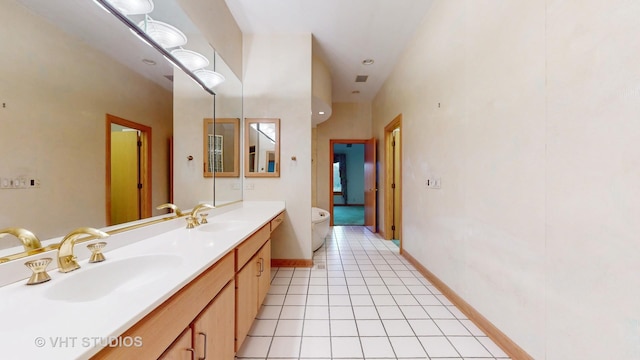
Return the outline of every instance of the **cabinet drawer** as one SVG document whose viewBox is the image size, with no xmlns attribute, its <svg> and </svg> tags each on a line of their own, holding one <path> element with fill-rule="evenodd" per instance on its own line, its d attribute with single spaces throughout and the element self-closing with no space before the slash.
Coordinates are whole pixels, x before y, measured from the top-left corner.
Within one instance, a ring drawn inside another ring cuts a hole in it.
<svg viewBox="0 0 640 360">
<path fill-rule="evenodd" d="M 283 222 L 284 218 L 284 212 L 283 212 L 279 214 L 270 222 L 270 229 L 272 233 L 276 227 L 277 227 Z"/>
<path fill-rule="evenodd" d="M 240 244 L 237 248 L 236 253 L 236 266 L 235 270 L 237 271 L 243 267 L 254 255 L 263 245 L 270 237 L 270 226 L 271 225 L 267 224 L 257 231 L 251 236 Z"/>
</svg>

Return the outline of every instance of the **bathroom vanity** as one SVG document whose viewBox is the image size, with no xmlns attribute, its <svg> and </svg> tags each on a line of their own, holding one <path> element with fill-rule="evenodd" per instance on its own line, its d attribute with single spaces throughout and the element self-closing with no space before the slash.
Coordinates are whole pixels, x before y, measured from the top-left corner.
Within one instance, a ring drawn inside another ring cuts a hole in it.
<svg viewBox="0 0 640 360">
<path fill-rule="evenodd" d="M 26 279 L 0 288 L 0 295 L 3 299 L 3 320 L 0 326 L 0 347 L 7 358 L 94 359 L 153 358 L 190 359 L 194 356 L 215 359 L 232 359 L 244 340 L 268 290 L 270 282 L 271 233 L 282 223 L 285 207 L 283 201 L 241 202 L 225 212 L 209 217 L 208 222 L 193 229 L 186 229 L 184 218 L 170 220 L 176 228 L 109 251 L 109 244 L 105 250 L 106 261 L 93 265 L 80 258 L 81 269 L 65 274 L 49 269 L 52 281 L 27 287 Z M 106 239 L 117 242 L 118 234 Z"/>
</svg>

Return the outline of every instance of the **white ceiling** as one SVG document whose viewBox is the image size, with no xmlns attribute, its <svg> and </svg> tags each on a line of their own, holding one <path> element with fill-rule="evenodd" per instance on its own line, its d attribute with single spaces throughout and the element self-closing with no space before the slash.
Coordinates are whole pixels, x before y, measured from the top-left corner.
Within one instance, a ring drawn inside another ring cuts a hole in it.
<svg viewBox="0 0 640 360">
<path fill-rule="evenodd" d="M 290 33 L 312 33 L 314 38 L 313 51 L 323 59 L 332 73 L 332 94 L 334 102 L 355 102 L 372 100 L 390 73 L 393 67 L 428 10 L 432 0 L 225 0 L 243 33 L 277 34 Z M 366 83 L 355 83 L 356 75 L 370 75 Z M 368 58 L 375 59 L 375 64 L 366 66 L 361 61 Z M 361 94 L 351 94 L 355 90 L 359 90 Z"/>
</svg>

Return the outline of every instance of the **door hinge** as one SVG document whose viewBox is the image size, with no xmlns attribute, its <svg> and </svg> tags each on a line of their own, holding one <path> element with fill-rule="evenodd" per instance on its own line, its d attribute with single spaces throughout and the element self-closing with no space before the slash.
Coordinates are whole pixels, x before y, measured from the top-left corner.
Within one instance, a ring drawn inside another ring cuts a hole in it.
<svg viewBox="0 0 640 360">
<path fill-rule="evenodd" d="M 138 147 L 142 147 L 142 141 L 138 140 L 140 141 L 137 141 L 137 145 Z"/>
<path fill-rule="evenodd" d="M 142 189 L 143 187 L 141 183 L 138 183 L 137 187 L 138 189 Z"/>
<path fill-rule="evenodd" d="M 392 189 L 395 189 L 396 188 L 396 184 L 394 183 L 392 183 L 391 186 Z"/>
<path fill-rule="evenodd" d="M 392 146 L 395 147 L 396 145 L 396 143 L 394 139 L 392 142 Z"/>
<path fill-rule="evenodd" d="M 396 230 L 395 225 L 392 225 L 391 228 L 392 231 Z"/>
</svg>

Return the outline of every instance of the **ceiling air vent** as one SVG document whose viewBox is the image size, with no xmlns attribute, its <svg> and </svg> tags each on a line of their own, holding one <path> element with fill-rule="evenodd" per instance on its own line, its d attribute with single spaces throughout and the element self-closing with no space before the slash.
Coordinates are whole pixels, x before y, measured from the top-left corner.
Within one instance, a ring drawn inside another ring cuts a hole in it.
<svg viewBox="0 0 640 360">
<path fill-rule="evenodd" d="M 355 82 L 361 82 L 363 83 L 367 81 L 368 77 L 368 75 L 357 75 L 356 78 Z"/>
</svg>

